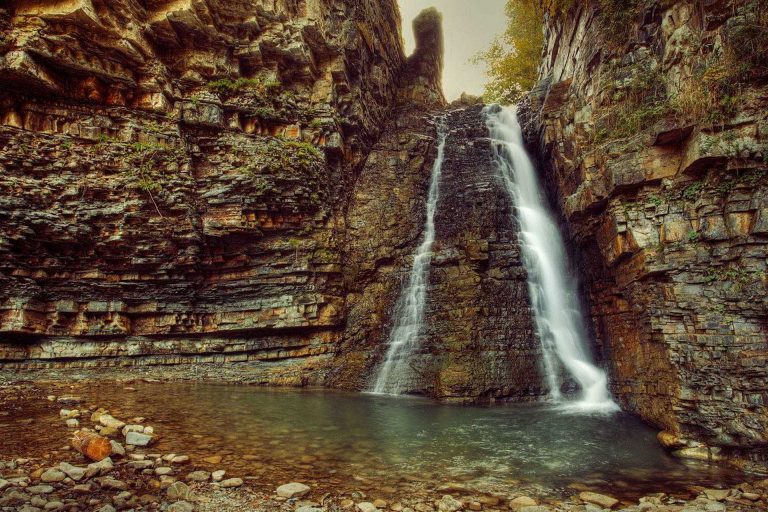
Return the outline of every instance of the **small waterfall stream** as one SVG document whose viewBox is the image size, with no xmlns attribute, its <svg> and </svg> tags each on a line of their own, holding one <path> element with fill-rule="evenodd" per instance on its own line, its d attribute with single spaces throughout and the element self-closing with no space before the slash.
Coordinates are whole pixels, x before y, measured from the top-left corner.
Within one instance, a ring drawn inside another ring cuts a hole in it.
<svg viewBox="0 0 768 512">
<path fill-rule="evenodd" d="M 521 128 L 514 108 L 491 106 L 485 110 L 487 124 L 493 144 L 494 155 L 506 190 L 512 201 L 519 226 L 524 265 L 528 274 L 528 286 L 537 329 L 544 353 L 544 366 L 552 398 L 575 410 L 592 410 L 603 411 L 618 410 L 607 389 L 607 378 L 605 372 L 593 364 L 586 345 L 587 336 L 574 282 L 568 274 L 565 247 L 557 226 L 547 209 L 533 164 L 524 147 Z M 560 375 L 561 365 L 575 379 L 581 389 L 581 400 L 565 403 L 560 393 Z"/>
<path fill-rule="evenodd" d="M 394 326 L 389 336 L 388 347 L 385 358 L 378 371 L 372 391 L 376 393 L 399 394 L 405 392 L 411 375 L 410 356 L 418 347 L 420 334 L 423 328 L 424 312 L 427 295 L 428 279 L 432 255 L 432 247 L 435 237 L 435 216 L 439 195 L 439 183 L 445 152 L 445 145 L 448 133 L 447 123 L 444 118 L 439 118 L 437 124 L 437 137 L 438 145 L 437 156 L 432 169 L 427 200 L 426 218 L 422 241 L 415 254 L 407 286 L 402 288 L 396 304 Z"/>
</svg>

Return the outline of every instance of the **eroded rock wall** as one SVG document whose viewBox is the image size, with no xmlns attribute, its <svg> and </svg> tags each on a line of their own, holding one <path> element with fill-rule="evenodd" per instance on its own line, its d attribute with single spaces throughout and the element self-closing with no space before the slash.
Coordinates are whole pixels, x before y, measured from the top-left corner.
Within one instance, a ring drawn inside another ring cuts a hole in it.
<svg viewBox="0 0 768 512">
<path fill-rule="evenodd" d="M 407 361 L 413 369 L 409 392 L 426 394 L 448 401 L 487 400 L 530 400 L 544 393 L 540 372 L 541 350 L 533 329 L 525 270 L 522 265 L 517 236 L 517 227 L 493 157 L 481 104 L 444 111 L 400 110 L 367 160 L 349 214 L 349 246 L 345 280 L 351 284 L 348 324 L 332 382 L 357 389 L 370 387 L 387 349 L 399 291 L 407 284 L 416 247 L 420 244 L 426 213 L 426 193 L 435 156 L 436 118 L 443 115 L 448 132 L 435 215 L 436 231 L 424 314 L 425 324 L 419 339 L 419 349 Z"/>
<path fill-rule="evenodd" d="M 766 40 L 766 9 L 762 2 L 720 1 L 626 2 L 626 11 L 599 10 L 597 3 L 581 2 L 566 13 L 554 12 L 547 20 L 545 57 L 539 84 L 524 110 L 532 146 L 539 150 L 551 191 L 557 197 L 588 295 L 596 338 L 609 363 L 615 395 L 624 407 L 670 433 L 666 442 L 696 457 L 741 456 L 742 460 L 765 461 L 768 426 L 768 294 L 766 288 L 768 193 L 768 76 L 765 59 L 745 46 Z"/>
<path fill-rule="evenodd" d="M 401 45 L 399 14 L 394 1 L 275 0 L 209 1 L 13 1 L 0 8 L 0 362 L 5 369 L 35 366 L 99 366 L 212 361 L 277 361 L 295 358 L 296 364 L 284 375 L 270 375 L 264 379 L 275 383 L 320 383 L 343 330 L 345 318 L 341 258 L 346 206 L 357 172 L 394 105 L 405 60 Z"/>
</svg>

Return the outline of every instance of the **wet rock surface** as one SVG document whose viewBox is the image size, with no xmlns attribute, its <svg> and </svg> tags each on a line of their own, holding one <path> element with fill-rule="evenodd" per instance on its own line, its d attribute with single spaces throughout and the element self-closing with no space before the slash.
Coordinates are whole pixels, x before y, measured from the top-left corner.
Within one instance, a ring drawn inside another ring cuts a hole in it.
<svg viewBox="0 0 768 512">
<path fill-rule="evenodd" d="M 541 81 L 521 112 L 528 125 L 531 148 L 540 154 L 546 179 L 560 209 L 588 298 L 598 347 L 610 371 L 614 393 L 624 408 L 666 431 L 665 445 L 682 455 L 704 459 L 731 458 L 743 467 L 765 467 L 768 418 L 767 323 L 765 204 L 767 200 L 765 68 L 740 58 L 740 74 L 726 80 L 705 75 L 715 69 L 728 74 L 732 52 L 739 50 L 733 31 L 747 22 L 761 27 L 752 2 L 715 1 L 704 4 L 649 2 L 618 37 L 605 28 L 611 12 L 601 15 L 591 7 L 580 5 L 566 16 L 553 16 L 547 25 L 546 54 Z M 690 104 L 711 101 L 703 116 Z M 708 98 L 718 88 L 732 88 L 714 101 Z"/>
</svg>

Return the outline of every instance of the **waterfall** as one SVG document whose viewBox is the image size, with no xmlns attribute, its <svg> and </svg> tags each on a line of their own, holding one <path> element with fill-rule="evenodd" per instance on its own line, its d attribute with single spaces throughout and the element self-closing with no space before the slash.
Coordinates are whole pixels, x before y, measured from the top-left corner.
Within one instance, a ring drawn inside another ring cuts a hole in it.
<svg viewBox="0 0 768 512">
<path fill-rule="evenodd" d="M 567 273 L 567 260 L 563 241 L 556 224 L 547 209 L 533 164 L 524 147 L 521 128 L 514 108 L 491 106 L 485 109 L 486 120 L 493 146 L 494 156 L 506 191 L 510 196 L 519 226 L 523 260 L 528 276 L 528 286 L 538 336 L 541 341 L 544 357 L 543 364 L 552 398 L 569 409 L 607 411 L 618 409 L 608 392 L 606 373 L 593 364 L 586 343 L 587 335 L 574 281 Z M 561 366 L 571 375 L 581 388 L 580 400 L 568 402 L 561 396 L 559 379 Z"/>
<path fill-rule="evenodd" d="M 423 329 L 424 312 L 427 295 L 428 279 L 432 255 L 432 247 L 435 237 L 435 216 L 439 194 L 439 183 L 443 163 L 447 133 L 447 124 L 445 118 L 439 118 L 437 124 L 438 153 L 432 169 L 426 207 L 426 218 L 422 241 L 415 253 L 407 285 L 401 289 L 395 310 L 395 320 L 388 339 L 388 348 L 384 360 L 379 369 L 373 388 L 374 393 L 400 394 L 406 391 L 411 373 L 410 356 L 418 349 L 420 335 Z"/>
</svg>

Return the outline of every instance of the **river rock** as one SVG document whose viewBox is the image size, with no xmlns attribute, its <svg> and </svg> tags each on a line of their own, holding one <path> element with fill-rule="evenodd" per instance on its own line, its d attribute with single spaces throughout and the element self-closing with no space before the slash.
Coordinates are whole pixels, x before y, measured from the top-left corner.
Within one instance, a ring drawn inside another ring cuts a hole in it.
<svg viewBox="0 0 768 512">
<path fill-rule="evenodd" d="M 375 512 L 378 510 L 377 509 L 373 503 L 367 502 L 356 503 L 356 510 L 359 512 Z"/>
<path fill-rule="evenodd" d="M 227 472 L 224 470 L 218 470 L 213 472 L 212 471 L 211 477 L 214 482 L 218 482 L 222 480 Z"/>
<path fill-rule="evenodd" d="M 220 464 L 223 458 L 221 455 L 213 455 L 215 456 L 211 456 L 203 458 L 202 461 L 211 464 Z"/>
<path fill-rule="evenodd" d="M 0 491 L 2 491 L 11 486 L 11 483 L 8 481 L 1 478 L 0 479 Z"/>
<path fill-rule="evenodd" d="M 124 437 L 130 432 L 136 432 L 143 433 L 144 431 L 144 425 L 130 424 L 123 427 L 122 427 L 121 431 Z"/>
<path fill-rule="evenodd" d="M 709 500 L 718 501 L 723 501 L 731 495 L 731 489 L 707 489 L 703 492 Z"/>
<path fill-rule="evenodd" d="M 169 461 L 173 464 L 183 464 L 189 462 L 190 459 L 189 456 L 183 455 L 177 455 L 179 456 L 175 456 Z"/>
<path fill-rule="evenodd" d="M 225 480 L 221 481 L 219 485 L 224 488 L 231 488 L 238 487 L 242 485 L 243 485 L 243 480 L 240 478 L 232 478 Z"/>
<path fill-rule="evenodd" d="M 172 474 L 173 470 L 171 467 L 164 466 L 166 467 L 159 467 L 154 470 L 155 474 L 159 476 Z"/>
<path fill-rule="evenodd" d="M 50 468 L 42 473 L 40 477 L 41 480 L 46 483 L 59 482 L 63 481 L 67 475 L 63 472 L 58 469 L 54 468 Z"/>
<path fill-rule="evenodd" d="M 441 512 L 456 512 L 462 509 L 463 503 L 457 500 L 450 495 L 444 495 L 438 503 L 438 510 Z"/>
<path fill-rule="evenodd" d="M 130 445 L 139 446 L 148 446 L 151 442 L 153 438 L 149 435 L 138 432 L 131 431 L 126 434 L 125 440 L 126 444 Z"/>
<path fill-rule="evenodd" d="M 100 461 L 92 463 L 87 466 L 86 471 L 86 478 L 90 478 L 99 475 L 104 475 L 108 473 L 113 469 L 114 465 L 112 459 L 108 457 Z"/>
<path fill-rule="evenodd" d="M 167 509 L 168 512 L 193 512 L 194 507 L 191 503 L 184 501 L 177 501 L 170 505 Z"/>
<path fill-rule="evenodd" d="M 104 427 L 119 430 L 125 426 L 125 422 L 119 420 L 108 414 L 100 414 L 98 417 L 98 422 Z"/>
<path fill-rule="evenodd" d="M 107 476 L 96 479 L 99 484 L 104 488 L 118 490 L 122 491 L 127 490 L 129 486 L 126 482 L 117 479 L 110 476 Z"/>
<path fill-rule="evenodd" d="M 521 496 L 511 500 L 509 504 L 510 508 L 517 511 L 524 507 L 535 506 L 538 504 L 537 501 L 527 496 Z"/>
<path fill-rule="evenodd" d="M 292 498 L 296 498 L 305 496 L 310 491 L 310 487 L 304 484 L 296 482 L 285 484 L 277 488 L 276 493 L 278 496 L 290 499 Z"/>
<path fill-rule="evenodd" d="M 87 470 L 86 468 L 78 467 L 70 464 L 66 462 L 59 463 L 59 470 L 61 471 L 74 481 L 78 481 L 82 479 L 86 474 Z"/>
<path fill-rule="evenodd" d="M 208 481 L 210 477 L 210 473 L 205 471 L 199 470 L 198 471 L 194 471 L 188 474 L 185 478 L 189 481 L 194 481 L 201 482 Z"/>
<path fill-rule="evenodd" d="M 182 482 L 173 482 L 166 490 L 166 494 L 169 500 L 184 500 L 189 501 L 193 500 L 193 494 L 188 485 Z"/>
<path fill-rule="evenodd" d="M 110 440 L 110 444 L 112 448 L 112 454 L 115 455 L 121 456 L 125 456 L 126 452 L 125 449 L 122 444 L 114 440 Z"/>
<path fill-rule="evenodd" d="M 78 419 L 71 418 L 73 419 L 67 419 L 65 423 L 68 428 L 78 428 L 80 424 Z"/>
<path fill-rule="evenodd" d="M 579 494 L 579 498 L 583 501 L 587 503 L 591 503 L 597 505 L 601 507 L 610 509 L 614 507 L 619 504 L 619 500 L 612 497 L 592 492 L 585 491 Z"/>
<path fill-rule="evenodd" d="M 41 485 L 30 486 L 25 489 L 28 492 L 32 494 L 48 494 L 54 491 L 53 487 L 49 485 L 45 485 L 41 484 Z"/>
</svg>

